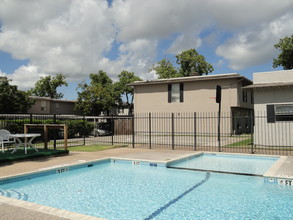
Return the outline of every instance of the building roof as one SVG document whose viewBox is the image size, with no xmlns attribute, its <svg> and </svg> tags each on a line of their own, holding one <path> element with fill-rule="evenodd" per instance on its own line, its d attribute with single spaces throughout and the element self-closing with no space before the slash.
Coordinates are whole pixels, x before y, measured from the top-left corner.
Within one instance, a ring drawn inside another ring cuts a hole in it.
<svg viewBox="0 0 293 220">
<path fill-rule="evenodd" d="M 273 83 L 262 83 L 254 84 L 247 86 L 243 87 L 243 89 L 247 89 L 262 88 L 280 87 L 289 86 L 293 86 L 293 82 L 277 82 Z"/>
<path fill-rule="evenodd" d="M 188 82 L 199 81 L 214 80 L 229 79 L 233 78 L 246 80 L 247 81 L 251 83 L 252 83 L 252 81 L 241 75 L 237 73 L 230 73 L 228 74 L 222 74 L 210 75 L 198 76 L 182 77 L 165 79 L 161 79 L 146 81 L 136 81 L 132 83 L 130 83 L 127 85 L 134 86 L 148 85 L 159 84 L 173 83 L 182 82 Z"/>
<path fill-rule="evenodd" d="M 70 100 L 52 99 L 54 98 L 47 97 L 31 96 L 29 96 L 30 99 L 37 100 L 50 101 L 59 102 L 76 103 L 76 101 Z"/>
</svg>

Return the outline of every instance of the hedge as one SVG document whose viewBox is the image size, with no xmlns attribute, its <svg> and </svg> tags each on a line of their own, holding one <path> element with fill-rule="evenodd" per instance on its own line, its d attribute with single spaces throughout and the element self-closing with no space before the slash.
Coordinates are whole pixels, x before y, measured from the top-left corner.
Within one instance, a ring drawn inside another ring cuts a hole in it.
<svg viewBox="0 0 293 220">
<path fill-rule="evenodd" d="M 18 120 L 0 120 L 0 128 L 8 130 L 12 133 L 23 133 L 24 128 L 24 124 L 66 124 L 68 127 L 68 136 L 69 138 L 80 137 L 84 137 L 82 136 L 88 137 L 92 132 L 94 128 L 94 124 L 90 122 L 82 120 L 63 120 L 65 121 L 58 120 L 54 122 L 53 119 L 41 120 L 35 120 L 31 123 L 30 119 L 22 119 Z M 40 133 L 40 129 L 31 129 L 31 132 L 36 132 Z M 57 138 L 62 138 L 62 132 L 58 132 Z M 52 137 L 51 133 L 50 135 L 50 139 Z"/>
</svg>

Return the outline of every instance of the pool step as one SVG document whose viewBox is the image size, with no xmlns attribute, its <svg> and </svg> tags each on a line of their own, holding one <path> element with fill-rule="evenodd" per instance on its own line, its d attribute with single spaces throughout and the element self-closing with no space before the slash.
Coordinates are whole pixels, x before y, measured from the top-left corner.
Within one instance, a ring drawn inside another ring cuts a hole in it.
<svg viewBox="0 0 293 220">
<path fill-rule="evenodd" d="M 26 193 L 22 193 L 15 190 L 6 190 L 0 189 L 0 195 L 3 196 L 11 198 L 18 199 L 22 200 L 27 201 L 29 197 Z"/>
</svg>

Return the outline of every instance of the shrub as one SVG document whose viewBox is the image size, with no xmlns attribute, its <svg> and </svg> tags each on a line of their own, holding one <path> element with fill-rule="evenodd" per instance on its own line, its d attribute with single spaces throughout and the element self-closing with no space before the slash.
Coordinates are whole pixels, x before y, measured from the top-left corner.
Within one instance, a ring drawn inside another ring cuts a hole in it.
<svg viewBox="0 0 293 220">
<path fill-rule="evenodd" d="M 68 137 L 72 138 L 75 137 L 81 137 L 85 136 L 88 137 L 92 132 L 94 128 L 94 124 L 90 122 L 82 120 L 68 120 L 64 122 L 68 127 Z"/>
<path fill-rule="evenodd" d="M 10 131 L 12 133 L 23 133 L 24 129 L 24 124 L 66 124 L 68 127 L 68 136 L 69 138 L 86 136 L 87 137 L 91 134 L 94 128 L 94 124 L 90 122 L 82 120 L 64 120 L 66 121 L 57 120 L 55 123 L 53 119 L 41 120 L 35 120 L 31 123 L 29 119 L 12 120 L 8 119 L 10 120 L 1 120 L 0 123 L 0 129 L 6 129 Z M 31 127 L 30 132 L 38 133 L 42 133 L 43 135 L 43 129 L 36 128 L 32 128 Z M 57 135 L 56 139 L 63 138 L 63 132 L 58 132 Z M 53 139 L 53 133 L 52 131 L 49 135 L 49 139 Z"/>
</svg>

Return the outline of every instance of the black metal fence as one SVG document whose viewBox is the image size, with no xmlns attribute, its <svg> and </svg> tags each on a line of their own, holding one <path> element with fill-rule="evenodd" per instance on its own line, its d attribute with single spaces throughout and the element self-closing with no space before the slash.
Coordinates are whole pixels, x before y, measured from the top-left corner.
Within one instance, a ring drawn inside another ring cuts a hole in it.
<svg viewBox="0 0 293 220">
<path fill-rule="evenodd" d="M 134 116 L 135 127 L 134 142 L 135 147 L 156 148 L 163 148 L 183 150 L 216 151 L 246 153 L 268 154 L 279 155 L 293 155 L 293 122 L 289 116 L 286 120 L 281 120 L 270 123 L 272 116 L 268 117 L 265 112 L 260 112 L 246 116 L 233 116 L 229 113 L 225 112 L 219 117 L 218 113 L 198 113 L 156 113 L 138 114 Z"/>
<path fill-rule="evenodd" d="M 93 145 L 128 145 L 132 147 L 149 148 L 158 148 L 178 150 L 215 151 L 246 153 L 268 154 L 277 155 L 293 155 L 293 121 L 290 117 L 288 118 L 272 116 L 267 116 L 266 112 L 258 112 L 253 115 L 243 116 L 237 116 L 222 112 L 219 118 L 218 113 L 148 113 L 136 114 L 132 116 L 99 116 L 101 117 L 85 116 L 51 115 L 20 114 L 16 115 L 0 115 L 0 129 L 4 128 L 14 133 L 23 133 L 23 124 L 67 124 L 69 133 L 68 144 L 69 148 L 74 146 Z M 63 130 L 54 129 L 48 133 L 51 140 L 48 146 L 51 148 L 63 148 Z M 37 140 L 37 147 L 43 147 L 43 141 L 41 138 Z M 29 132 L 39 133 L 43 134 L 43 130 L 30 130 Z M 274 120 L 270 117 L 275 117 Z"/>
</svg>

